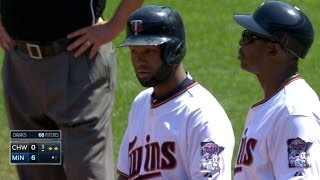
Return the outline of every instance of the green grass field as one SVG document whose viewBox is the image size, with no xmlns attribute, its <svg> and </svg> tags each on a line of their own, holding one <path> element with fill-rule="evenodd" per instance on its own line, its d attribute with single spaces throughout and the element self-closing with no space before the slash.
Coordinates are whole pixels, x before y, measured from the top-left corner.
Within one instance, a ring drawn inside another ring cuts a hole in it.
<svg viewBox="0 0 320 180">
<path fill-rule="evenodd" d="M 233 13 L 252 13 L 257 6 L 263 1 L 241 0 L 152 0 L 148 0 L 144 4 L 158 4 L 170 6 L 180 12 L 184 20 L 186 32 L 187 44 L 187 54 L 183 62 L 184 68 L 190 72 L 194 79 L 198 81 L 214 95 L 225 109 L 229 117 L 232 122 L 236 138 L 236 145 L 233 158 L 236 155 L 246 114 L 251 105 L 257 102 L 263 98 L 262 91 L 255 76 L 244 71 L 239 67 L 239 63 L 237 57 L 239 47 L 238 43 L 242 30 L 232 19 Z M 118 75 L 116 98 L 113 115 L 114 152 L 116 164 L 118 154 L 119 146 L 127 124 L 127 116 L 132 102 L 135 96 L 143 89 L 137 81 L 132 69 L 130 59 L 128 48 L 117 49 Z M 306 59 L 300 62 L 300 73 L 309 83 L 320 96 L 320 83 L 318 79 L 319 75 L 320 65 L 319 59 L 320 55 L 320 36 L 318 33 L 320 29 L 320 14 L 319 10 L 320 4 L 320 0 L 288 0 L 287 2 L 294 4 L 302 9 L 309 17 L 313 23 L 315 31 L 315 40 L 310 52 Z M 17 179 L 17 177 L 14 166 L 9 165 L 9 132 L 5 112 L 3 105 L 3 99 L 1 95 L 0 118 L 0 144 L 2 145 L 0 149 L 0 179 Z M 105 17 L 110 18 L 114 11 L 119 1 L 108 1 L 108 6 L 105 12 Z M 123 32 L 114 42 L 115 46 L 126 37 Z M 0 84 L 0 91 L 3 92 L 2 84 Z M 1 60 L 3 53 L 1 53 Z"/>
</svg>

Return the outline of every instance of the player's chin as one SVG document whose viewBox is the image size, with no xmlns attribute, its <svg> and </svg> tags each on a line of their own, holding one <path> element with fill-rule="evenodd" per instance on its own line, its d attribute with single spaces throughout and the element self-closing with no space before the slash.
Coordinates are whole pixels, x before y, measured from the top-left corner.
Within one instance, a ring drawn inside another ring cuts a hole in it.
<svg viewBox="0 0 320 180">
<path fill-rule="evenodd" d="M 241 65 L 240 65 L 242 69 L 248 72 L 254 73 L 254 72 L 246 63 L 242 62 L 241 61 Z"/>
<path fill-rule="evenodd" d="M 144 87 L 154 87 L 154 84 L 150 83 L 150 81 L 143 81 L 139 80 L 140 84 Z"/>
<path fill-rule="evenodd" d="M 238 59 L 240 61 L 241 67 L 244 66 L 246 66 L 247 62 L 246 64 L 246 60 L 243 54 L 239 54 Z"/>
<path fill-rule="evenodd" d="M 140 83 L 143 87 L 152 87 L 152 83 L 150 83 L 150 79 L 146 77 L 141 77 L 137 76 L 138 79 Z"/>
</svg>

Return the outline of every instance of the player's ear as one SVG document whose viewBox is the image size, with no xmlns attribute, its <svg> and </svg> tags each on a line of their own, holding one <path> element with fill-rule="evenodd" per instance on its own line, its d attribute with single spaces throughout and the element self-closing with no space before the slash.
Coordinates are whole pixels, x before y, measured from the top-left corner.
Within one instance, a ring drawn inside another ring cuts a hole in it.
<svg viewBox="0 0 320 180">
<path fill-rule="evenodd" d="M 277 57 L 279 57 L 283 51 L 283 50 L 280 44 L 278 43 L 272 42 L 270 42 L 266 44 L 267 48 L 266 48 L 267 50 L 266 55 L 269 57 L 267 58 L 277 59 Z"/>
</svg>

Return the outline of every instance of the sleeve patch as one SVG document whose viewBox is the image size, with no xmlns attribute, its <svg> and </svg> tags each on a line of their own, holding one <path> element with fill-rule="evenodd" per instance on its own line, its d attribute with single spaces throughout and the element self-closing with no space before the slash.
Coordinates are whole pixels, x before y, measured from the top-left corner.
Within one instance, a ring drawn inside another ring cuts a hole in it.
<svg viewBox="0 0 320 180">
<path fill-rule="evenodd" d="M 288 150 L 288 157 L 289 167 L 291 168 L 296 167 L 303 168 L 307 168 L 310 166 L 307 159 L 309 155 L 308 152 L 309 149 L 312 144 L 311 142 L 307 142 L 298 137 L 296 138 L 287 140 Z"/>
<path fill-rule="evenodd" d="M 202 172 L 206 172 L 211 174 L 212 172 L 216 172 L 220 170 L 219 163 L 219 159 L 220 161 L 219 155 L 224 149 L 224 147 L 218 145 L 211 141 L 212 142 L 201 142 L 201 170 Z"/>
</svg>

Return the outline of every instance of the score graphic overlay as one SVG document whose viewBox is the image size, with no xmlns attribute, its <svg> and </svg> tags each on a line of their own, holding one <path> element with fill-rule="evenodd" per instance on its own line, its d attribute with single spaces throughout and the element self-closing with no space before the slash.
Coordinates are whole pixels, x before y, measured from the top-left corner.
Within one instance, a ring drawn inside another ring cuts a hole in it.
<svg viewBox="0 0 320 180">
<path fill-rule="evenodd" d="M 30 130 L 10 130 L 10 165 L 21 165 L 25 164 L 32 165 L 32 164 L 37 165 L 61 165 L 62 161 L 61 160 L 61 130 L 42 130 L 38 131 Z"/>
</svg>

